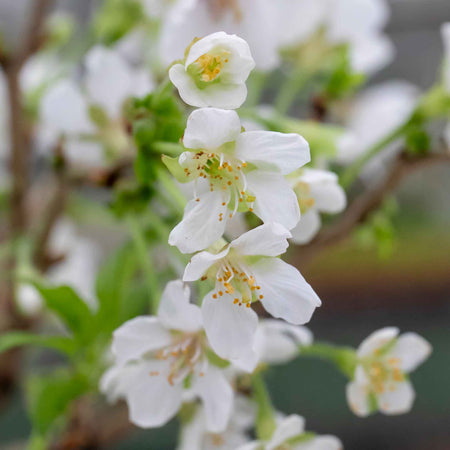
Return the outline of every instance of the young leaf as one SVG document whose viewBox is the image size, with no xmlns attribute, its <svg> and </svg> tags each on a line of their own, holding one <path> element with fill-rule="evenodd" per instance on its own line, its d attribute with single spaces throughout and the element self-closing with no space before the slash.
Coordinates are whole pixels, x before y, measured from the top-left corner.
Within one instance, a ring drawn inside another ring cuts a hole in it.
<svg viewBox="0 0 450 450">
<path fill-rule="evenodd" d="M 76 293 L 73 289 L 68 286 L 48 287 L 35 282 L 35 287 L 38 289 L 46 304 L 47 308 L 54 312 L 67 326 L 71 330 L 75 336 L 84 342 L 90 340 L 95 329 L 93 325 L 93 316 L 88 306 Z"/>
<path fill-rule="evenodd" d="M 70 355 L 74 353 L 76 349 L 76 344 L 74 340 L 68 337 L 60 336 L 46 336 L 23 332 L 11 332 L 0 336 L 0 354 L 15 347 L 29 345 L 45 347 L 59 351 L 65 354 Z"/>
<path fill-rule="evenodd" d="M 100 326 L 107 331 L 111 331 L 119 325 L 122 321 L 121 312 L 123 308 L 123 304 L 137 263 L 135 251 L 129 244 L 120 249 L 116 254 L 109 258 L 106 263 L 99 272 L 96 284 L 96 290 L 99 303 L 98 317 Z"/>
<path fill-rule="evenodd" d="M 33 427 L 33 435 L 44 436 L 49 432 L 55 421 L 65 413 L 70 403 L 88 390 L 89 386 L 86 380 L 81 376 L 64 371 L 59 371 L 56 373 L 43 375 L 32 377 L 28 384 L 27 389 L 30 417 Z"/>
</svg>

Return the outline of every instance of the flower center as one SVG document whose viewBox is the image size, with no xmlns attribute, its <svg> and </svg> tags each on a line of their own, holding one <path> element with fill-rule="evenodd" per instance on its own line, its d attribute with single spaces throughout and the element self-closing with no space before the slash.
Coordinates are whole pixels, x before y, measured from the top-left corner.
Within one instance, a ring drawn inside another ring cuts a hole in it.
<svg viewBox="0 0 450 450">
<path fill-rule="evenodd" d="M 170 384 L 173 385 L 181 381 L 189 375 L 193 373 L 196 368 L 203 360 L 203 341 L 199 333 L 192 334 L 186 333 L 174 335 L 172 344 L 157 352 L 155 356 L 156 359 L 169 360 L 171 361 L 169 374 L 167 379 Z M 150 376 L 155 376 L 159 375 L 159 373 L 150 372 Z M 200 372 L 200 376 L 202 376 L 202 372 Z"/>
<path fill-rule="evenodd" d="M 250 307 L 253 298 L 260 300 L 264 297 L 260 292 L 261 287 L 256 284 L 256 280 L 250 268 L 238 258 L 226 257 L 221 260 L 215 276 L 216 286 L 213 296 L 216 299 L 220 297 L 225 293 L 231 295 L 238 291 L 241 295 L 243 299 L 240 299 L 236 296 L 234 300 L 234 304 L 240 306 L 245 305 L 246 307 Z"/>
<path fill-rule="evenodd" d="M 230 53 L 229 51 L 222 50 L 220 53 L 216 54 L 207 53 L 199 57 L 195 62 L 200 70 L 200 74 L 202 81 L 206 82 L 210 82 L 216 79 L 220 75 L 221 71 L 226 63 L 228 62 Z"/>
<path fill-rule="evenodd" d="M 309 210 L 314 207 L 315 203 L 315 199 L 311 196 L 309 183 L 302 182 L 298 182 L 294 188 L 294 192 L 296 193 L 301 213 L 305 213 Z"/>
<path fill-rule="evenodd" d="M 396 384 L 405 380 L 405 377 L 399 366 L 401 361 L 397 358 L 390 357 L 384 360 L 378 359 L 370 361 L 365 365 L 365 369 L 370 381 L 371 386 L 376 394 L 381 394 L 388 390 L 393 391 L 397 389 Z"/>
<path fill-rule="evenodd" d="M 190 177 L 196 179 L 200 178 L 209 179 L 211 193 L 215 190 L 230 191 L 229 199 L 222 204 L 224 205 L 232 203 L 232 210 L 229 214 L 229 219 L 237 212 L 238 208 L 247 209 L 252 212 L 256 198 L 247 191 L 247 182 L 245 173 L 247 164 L 244 162 L 224 153 L 220 153 L 200 151 L 193 155 L 190 159 L 182 163 L 186 177 Z M 224 220 L 223 213 L 220 213 L 218 219 L 220 222 Z M 195 193 L 196 201 L 199 202 L 200 198 L 199 199 Z"/>
</svg>

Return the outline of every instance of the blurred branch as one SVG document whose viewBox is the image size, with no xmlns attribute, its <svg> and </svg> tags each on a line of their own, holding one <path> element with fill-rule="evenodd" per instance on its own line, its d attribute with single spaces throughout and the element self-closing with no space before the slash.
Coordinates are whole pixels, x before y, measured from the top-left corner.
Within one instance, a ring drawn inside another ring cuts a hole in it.
<svg viewBox="0 0 450 450">
<path fill-rule="evenodd" d="M 300 258 L 301 262 L 306 262 L 328 247 L 337 244 L 350 236 L 351 232 L 360 224 L 365 222 L 373 211 L 375 211 L 382 203 L 385 197 L 396 189 L 402 181 L 405 178 L 411 174 L 431 165 L 443 163 L 450 163 L 450 152 L 448 149 L 439 153 L 431 153 L 426 156 L 412 156 L 404 152 L 400 153 L 392 164 L 391 172 L 381 181 L 379 185 L 372 188 L 355 198 L 355 199 L 336 222 L 323 230 L 308 244 L 301 247 Z"/>
</svg>

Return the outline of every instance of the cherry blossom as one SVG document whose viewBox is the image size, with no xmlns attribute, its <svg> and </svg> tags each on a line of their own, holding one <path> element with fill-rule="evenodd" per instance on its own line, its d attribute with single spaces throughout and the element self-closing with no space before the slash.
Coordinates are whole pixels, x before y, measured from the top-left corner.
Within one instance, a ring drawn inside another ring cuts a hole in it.
<svg viewBox="0 0 450 450">
<path fill-rule="evenodd" d="M 413 387 L 407 376 L 427 359 L 432 349 L 430 344 L 420 336 L 415 333 L 406 333 L 398 337 L 399 331 L 396 327 L 387 327 L 373 333 L 362 342 L 357 351 L 358 361 L 353 380 L 347 386 L 347 399 L 350 407 L 357 416 L 366 416 L 378 410 L 389 415 L 406 413 L 411 409 L 415 396 Z"/>
</svg>

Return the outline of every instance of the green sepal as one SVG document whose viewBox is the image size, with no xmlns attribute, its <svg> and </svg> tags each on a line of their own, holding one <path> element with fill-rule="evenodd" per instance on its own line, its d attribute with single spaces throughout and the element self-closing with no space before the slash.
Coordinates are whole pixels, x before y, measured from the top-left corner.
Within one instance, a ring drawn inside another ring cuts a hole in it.
<svg viewBox="0 0 450 450">
<path fill-rule="evenodd" d="M 164 164 L 172 175 L 178 182 L 182 183 L 186 183 L 192 181 L 192 177 L 187 176 L 183 169 L 179 163 L 179 157 L 171 157 L 166 155 L 162 155 L 161 159 Z"/>
<path fill-rule="evenodd" d="M 225 368 L 230 366 L 230 362 L 221 358 L 215 353 L 210 349 L 206 349 L 206 356 L 209 362 L 213 365 L 220 368 Z"/>
</svg>

